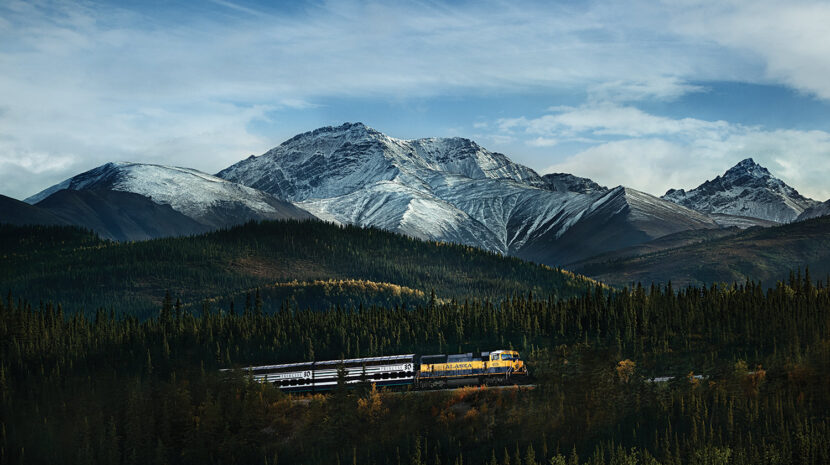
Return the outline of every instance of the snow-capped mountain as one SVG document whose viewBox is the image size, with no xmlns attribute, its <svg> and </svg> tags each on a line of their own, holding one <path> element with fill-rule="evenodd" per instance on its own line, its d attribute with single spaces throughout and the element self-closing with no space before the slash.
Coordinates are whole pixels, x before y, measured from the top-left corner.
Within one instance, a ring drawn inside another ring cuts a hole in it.
<svg viewBox="0 0 830 465">
<path fill-rule="evenodd" d="M 360 123 L 347 124 L 337 127 L 327 127 L 299 135 L 258 157 L 250 157 L 218 173 L 218 177 L 259 189 L 293 202 L 322 219 L 335 222 L 379 227 L 425 239 L 457 242 L 554 264 L 583 257 L 595 250 L 654 239 L 655 235 L 687 229 L 717 227 L 715 223 L 699 213 L 652 196 L 621 188 L 610 191 L 589 180 L 569 175 L 557 174 L 543 178 L 530 168 L 514 163 L 502 154 L 491 152 L 463 138 L 402 140 L 389 137 Z M 624 224 L 626 228 L 625 238 L 585 247 L 584 242 L 597 235 L 595 230 L 569 241 L 560 240 L 567 231 L 586 220 L 610 236 Z M 663 227 L 652 227 L 656 217 L 667 223 Z"/>
<path fill-rule="evenodd" d="M 536 186 L 544 186 L 546 182 L 532 169 L 513 163 L 505 155 L 488 151 L 469 140 L 460 138 L 433 138 L 408 141 L 389 137 L 360 123 L 347 123 L 338 127 L 325 127 L 295 136 L 259 157 L 252 156 L 218 173 L 219 177 L 271 193 L 282 198 L 300 202 L 309 199 L 331 198 L 350 193 L 372 183 L 390 181 L 418 188 L 424 187 L 424 177 L 430 173 L 461 176 L 472 179 L 508 179 Z"/>
<path fill-rule="evenodd" d="M 701 212 L 757 218 L 780 223 L 787 223 L 793 221 L 805 210 L 819 203 L 801 195 L 797 191 L 773 175 L 765 168 L 754 162 L 753 158 L 747 158 L 728 170 L 725 174 L 705 182 L 691 191 L 670 189 L 662 198 Z"/>
<path fill-rule="evenodd" d="M 830 215 L 830 200 L 820 203 L 809 208 L 799 215 L 796 221 L 803 221 L 809 219 Z"/>
<path fill-rule="evenodd" d="M 325 127 L 296 136 L 259 157 L 250 157 L 218 173 L 219 177 L 262 190 L 293 202 L 322 219 L 335 222 L 380 227 L 424 239 L 436 239 L 476 245 L 492 250 L 508 251 L 507 238 L 494 227 L 484 223 L 489 219 L 487 212 L 461 209 L 453 200 L 462 189 L 469 188 L 468 181 L 501 181 L 487 184 L 502 191 L 513 188 L 523 192 L 528 186 L 545 186 L 544 181 L 532 169 L 512 163 L 506 156 L 488 151 L 468 139 L 422 139 L 410 141 L 392 138 L 360 123 L 348 123 L 338 127 Z M 467 194 L 481 200 L 486 193 Z"/>
<path fill-rule="evenodd" d="M 64 189 L 129 192 L 145 196 L 157 204 L 168 205 L 174 210 L 202 224 L 212 228 L 224 227 L 253 219 L 311 218 L 312 216 L 291 204 L 261 191 L 227 181 L 193 169 L 149 164 L 118 162 L 103 165 L 68 179 L 26 199 L 26 203 L 35 204 Z"/>
</svg>

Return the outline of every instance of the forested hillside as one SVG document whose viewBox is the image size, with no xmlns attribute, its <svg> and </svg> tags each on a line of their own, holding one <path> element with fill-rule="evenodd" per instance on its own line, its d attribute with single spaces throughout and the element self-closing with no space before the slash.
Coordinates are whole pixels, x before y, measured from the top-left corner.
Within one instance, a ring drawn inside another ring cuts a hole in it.
<svg viewBox="0 0 830 465">
<path fill-rule="evenodd" d="M 429 296 L 433 290 L 438 299 L 462 298 L 472 296 L 482 298 L 529 292 L 542 296 L 569 297 L 582 292 L 593 282 L 567 272 L 533 264 L 466 246 L 421 241 L 373 228 L 343 227 L 316 221 L 284 221 L 252 223 L 199 236 L 161 239 L 130 243 L 118 243 L 100 240 L 93 235 L 71 227 L 30 226 L 25 228 L 0 224 L 0 287 L 31 300 L 61 302 L 67 314 L 83 310 L 89 317 L 102 307 L 121 315 L 148 316 L 158 308 L 166 291 L 184 303 L 198 306 L 202 300 L 235 297 L 239 304 L 259 287 L 265 289 L 278 283 L 324 280 L 359 280 L 405 287 Z M 304 287 L 299 293 L 307 297 L 302 303 L 325 309 L 329 303 L 355 302 L 311 298 L 314 291 Z M 264 312 L 276 311 L 292 293 L 281 286 L 282 296 L 267 300 Z M 409 300 L 416 304 L 421 298 L 405 293 L 396 297 L 402 304 Z M 393 301 L 364 299 L 367 304 Z"/>
<path fill-rule="evenodd" d="M 53 305 L 34 305 L 11 294 L 0 303 L 0 463 L 252 464 L 281 463 L 444 464 L 483 463 L 500 465 L 571 464 L 821 464 L 830 462 L 830 293 L 827 284 L 796 277 L 767 291 L 758 285 L 676 289 L 649 287 L 610 293 L 601 288 L 569 300 L 548 300 L 522 294 L 491 301 L 452 301 L 407 308 L 347 308 L 325 312 L 288 309 L 267 315 L 248 305 L 234 312 L 208 304 L 198 315 L 166 298 L 152 319 L 114 318 L 109 312 L 67 318 Z M 349 391 L 339 388 L 329 395 L 293 397 L 248 380 L 243 371 L 227 376 L 218 369 L 258 363 L 406 353 L 482 350 L 518 347 L 536 379 L 536 389 L 466 389 L 454 392 L 381 392 L 365 386 Z M 673 381 L 655 382 L 654 376 L 673 376 Z"/>
</svg>

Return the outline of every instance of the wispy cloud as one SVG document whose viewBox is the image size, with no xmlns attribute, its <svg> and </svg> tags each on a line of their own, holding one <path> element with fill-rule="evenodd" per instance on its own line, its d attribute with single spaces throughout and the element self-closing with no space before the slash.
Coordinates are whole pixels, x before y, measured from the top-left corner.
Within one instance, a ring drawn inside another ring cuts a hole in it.
<svg viewBox="0 0 830 465">
<path fill-rule="evenodd" d="M 497 123 L 500 129 L 507 132 L 518 130 L 530 135 L 552 135 L 561 137 L 612 136 L 638 137 L 649 135 L 675 135 L 681 137 L 699 137 L 701 133 L 721 133 L 730 129 L 730 125 L 723 121 L 710 122 L 692 118 L 676 119 L 648 114 L 633 106 L 624 106 L 613 103 L 606 102 L 588 104 L 578 107 L 564 107 L 553 113 L 530 119 L 524 117 L 499 119 Z"/>
</svg>

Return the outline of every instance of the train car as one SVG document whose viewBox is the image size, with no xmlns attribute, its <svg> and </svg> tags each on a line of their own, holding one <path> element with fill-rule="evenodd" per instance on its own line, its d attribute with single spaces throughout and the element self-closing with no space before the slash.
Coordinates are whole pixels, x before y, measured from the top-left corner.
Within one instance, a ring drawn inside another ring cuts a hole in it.
<svg viewBox="0 0 830 465">
<path fill-rule="evenodd" d="M 420 358 L 419 368 L 416 379 L 416 385 L 420 388 L 430 388 L 469 384 L 507 384 L 523 382 L 528 378 L 528 371 L 518 352 L 514 350 L 498 350 L 490 352 L 481 352 L 479 356 L 472 353 L 449 355 L 427 355 Z"/>
<path fill-rule="evenodd" d="M 415 354 L 403 355 L 309 362 L 257 366 L 247 367 L 254 380 L 272 383 L 282 390 L 295 392 L 304 391 L 321 391 L 333 389 L 338 384 L 338 370 L 342 367 L 345 371 L 345 384 L 369 383 L 381 386 L 410 385 L 414 383 L 415 375 Z"/>
<path fill-rule="evenodd" d="M 523 383 L 528 377 L 528 370 L 516 350 L 498 350 L 477 355 L 471 353 L 447 355 L 422 355 L 417 364 L 415 354 L 309 362 L 256 366 L 246 368 L 255 381 L 272 383 L 282 390 L 291 392 L 331 390 L 337 386 L 339 369 L 344 368 L 346 384 L 368 383 L 380 386 L 413 386 L 417 389 L 437 388 L 470 384 L 504 384 Z"/>
</svg>

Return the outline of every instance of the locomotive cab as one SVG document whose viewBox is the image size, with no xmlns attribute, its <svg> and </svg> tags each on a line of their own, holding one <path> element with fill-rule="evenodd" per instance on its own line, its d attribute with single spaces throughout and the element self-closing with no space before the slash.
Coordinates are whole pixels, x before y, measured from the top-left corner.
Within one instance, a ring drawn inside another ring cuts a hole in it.
<svg viewBox="0 0 830 465">
<path fill-rule="evenodd" d="M 527 369 L 518 352 L 514 350 L 497 350 L 489 353 L 489 360 L 487 363 L 488 372 L 493 373 L 505 373 L 511 375 L 527 375 Z"/>
</svg>

